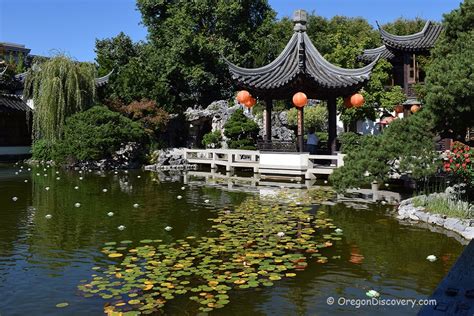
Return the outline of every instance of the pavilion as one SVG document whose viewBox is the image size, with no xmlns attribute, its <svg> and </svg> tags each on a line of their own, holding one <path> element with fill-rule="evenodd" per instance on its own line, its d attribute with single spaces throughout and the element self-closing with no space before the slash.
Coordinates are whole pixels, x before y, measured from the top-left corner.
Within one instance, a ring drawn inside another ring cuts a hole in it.
<svg viewBox="0 0 474 316">
<path fill-rule="evenodd" d="M 371 62 L 375 59 L 379 58 L 384 58 L 392 64 L 392 85 L 398 85 L 402 87 L 408 99 L 404 104 L 404 109 L 405 115 L 409 115 L 410 111 L 410 107 L 414 104 L 421 104 L 418 100 L 414 89 L 415 85 L 424 83 L 425 75 L 424 70 L 420 67 L 419 56 L 429 56 L 431 50 L 434 46 L 442 31 L 442 26 L 428 20 L 420 32 L 403 36 L 391 34 L 378 25 L 380 35 L 383 45 L 379 47 L 365 50 L 359 59 L 366 62 Z"/>
<path fill-rule="evenodd" d="M 328 146 L 332 155 L 336 150 L 336 114 L 337 98 L 350 96 L 360 90 L 369 80 L 372 70 L 379 57 L 374 58 L 371 63 L 360 69 L 346 69 L 333 65 L 324 58 L 313 44 L 306 32 L 307 12 L 303 10 L 297 10 L 294 14 L 293 20 L 294 24 L 294 33 L 285 48 L 275 60 L 263 67 L 252 69 L 239 67 L 225 59 L 232 77 L 236 82 L 239 88 L 248 90 L 252 95 L 265 103 L 265 141 L 271 142 L 271 115 L 273 100 L 278 99 L 290 99 L 297 92 L 304 92 L 309 99 L 327 100 L 328 114 Z M 298 110 L 298 145 L 300 153 L 304 151 L 303 109 Z"/>
</svg>

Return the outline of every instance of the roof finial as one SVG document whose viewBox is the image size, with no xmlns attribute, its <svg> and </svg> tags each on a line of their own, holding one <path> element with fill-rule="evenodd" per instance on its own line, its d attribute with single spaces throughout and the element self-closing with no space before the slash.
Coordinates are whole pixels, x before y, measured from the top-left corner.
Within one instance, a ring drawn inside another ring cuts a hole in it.
<svg viewBox="0 0 474 316">
<path fill-rule="evenodd" d="M 301 10 L 296 10 L 293 15 L 294 31 L 298 32 L 302 32 L 306 31 L 306 27 L 307 19 L 308 15 L 306 11 L 299 9 Z"/>
</svg>

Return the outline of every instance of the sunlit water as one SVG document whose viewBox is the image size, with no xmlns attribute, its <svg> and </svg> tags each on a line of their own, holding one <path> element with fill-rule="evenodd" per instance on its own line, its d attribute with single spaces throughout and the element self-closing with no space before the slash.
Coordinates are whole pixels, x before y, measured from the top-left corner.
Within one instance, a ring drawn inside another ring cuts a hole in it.
<svg viewBox="0 0 474 316">
<path fill-rule="evenodd" d="M 71 172 L 39 168 L 28 171 L 26 166 L 0 165 L 0 315 L 102 315 L 106 301 L 98 297 L 84 298 L 76 288 L 81 281 L 90 279 L 93 266 L 106 263 L 111 259 L 99 251 L 105 242 L 125 240 L 162 239 L 167 242 L 188 236 L 205 236 L 211 224 L 207 219 L 214 216 L 216 209 L 238 205 L 250 194 L 242 192 L 230 192 L 219 189 L 167 181 L 153 181 L 156 176 L 153 172 L 131 171 L 108 172 L 104 174 Z M 333 207 L 320 206 L 344 233 L 343 239 L 324 251 L 327 256 L 340 256 L 340 259 L 331 259 L 325 265 L 310 261 L 308 268 L 295 277 L 278 281 L 269 288 L 230 291 L 230 304 L 211 313 L 219 315 L 343 315 L 358 312 L 367 315 L 390 315 L 415 314 L 420 307 L 402 306 L 339 306 L 337 298 L 364 299 L 368 290 L 375 289 L 384 298 L 424 299 L 429 296 L 463 250 L 463 246 L 450 237 L 422 229 L 401 225 L 388 214 L 386 206 L 374 206 L 368 210 L 353 210 L 340 204 Z M 170 315 L 192 315 L 197 313 L 196 302 L 180 299 L 167 305 L 163 313 Z M 435 254 L 440 259 L 432 263 L 426 260 L 426 255 Z M 330 306 L 325 302 L 331 295 L 337 302 Z M 56 303 L 69 302 L 66 308 L 57 308 Z M 164 230 L 167 225 L 173 227 L 171 231 Z M 125 226 L 124 231 L 117 228 L 121 225 Z"/>
</svg>

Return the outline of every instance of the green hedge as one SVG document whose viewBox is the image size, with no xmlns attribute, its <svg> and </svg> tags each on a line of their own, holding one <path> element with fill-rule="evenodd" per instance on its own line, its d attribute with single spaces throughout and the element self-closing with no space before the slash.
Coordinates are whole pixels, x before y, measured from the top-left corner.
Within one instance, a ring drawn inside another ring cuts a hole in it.
<svg viewBox="0 0 474 316">
<path fill-rule="evenodd" d="M 33 158 L 38 159 L 47 160 L 51 159 L 60 162 L 68 160 L 84 161 L 108 158 L 125 143 L 130 142 L 136 142 L 148 144 L 148 139 L 144 130 L 140 124 L 131 120 L 116 112 L 111 111 L 105 107 L 101 106 L 95 106 L 88 110 L 73 115 L 66 120 L 63 139 L 53 144 L 48 143 L 42 140 L 36 142 L 33 147 Z"/>
</svg>

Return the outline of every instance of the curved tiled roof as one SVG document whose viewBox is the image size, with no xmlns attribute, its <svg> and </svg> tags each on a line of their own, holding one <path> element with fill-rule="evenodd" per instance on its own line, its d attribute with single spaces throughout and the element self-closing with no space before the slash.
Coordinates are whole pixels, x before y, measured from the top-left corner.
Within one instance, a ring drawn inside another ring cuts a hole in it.
<svg viewBox="0 0 474 316">
<path fill-rule="evenodd" d="M 20 96 L 9 94 L 0 94 L 0 113 L 19 111 L 27 112 L 31 110 L 30 108 L 23 100 Z"/>
<path fill-rule="evenodd" d="M 284 49 L 276 59 L 266 66 L 251 69 L 237 66 L 224 58 L 233 79 L 237 81 L 240 86 L 249 90 L 255 95 L 265 97 L 286 98 L 298 91 L 303 91 L 311 98 L 323 99 L 335 96 L 347 95 L 356 92 L 369 80 L 372 70 L 378 58 L 374 59 L 371 64 L 359 69 L 347 69 L 335 66 L 326 60 L 315 47 L 306 33 L 306 11 L 297 11 L 294 18 L 295 26 L 293 35 Z"/>
<path fill-rule="evenodd" d="M 109 81 L 110 76 L 111 76 L 114 71 L 113 68 L 108 74 L 102 77 L 96 78 L 95 79 L 95 83 L 96 87 L 101 87 L 107 84 Z"/>
<path fill-rule="evenodd" d="M 362 55 L 358 56 L 358 59 L 363 61 L 370 62 L 371 62 L 377 58 L 384 58 L 388 60 L 390 60 L 396 56 L 390 50 L 386 49 L 388 48 L 384 45 L 381 46 L 373 49 L 368 49 L 364 50 Z"/>
<path fill-rule="evenodd" d="M 435 24 L 431 21 L 427 21 L 425 25 L 421 31 L 417 33 L 409 35 L 400 36 L 389 33 L 380 27 L 381 26 L 377 23 L 383 43 L 385 44 L 385 46 L 393 49 L 405 51 L 414 51 L 427 50 L 433 47 L 440 34 L 442 30 L 442 26 Z"/>
</svg>

